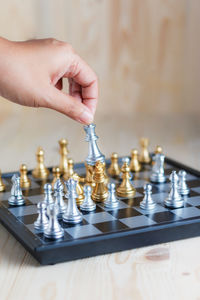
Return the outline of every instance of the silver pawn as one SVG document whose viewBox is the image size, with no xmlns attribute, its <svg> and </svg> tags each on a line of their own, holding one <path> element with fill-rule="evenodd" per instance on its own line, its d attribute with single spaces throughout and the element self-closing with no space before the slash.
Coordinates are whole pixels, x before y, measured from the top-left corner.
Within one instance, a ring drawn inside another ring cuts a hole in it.
<svg viewBox="0 0 200 300">
<path fill-rule="evenodd" d="M 66 212 L 63 215 L 63 222 L 72 224 L 76 224 L 81 222 L 83 218 L 82 214 L 78 209 L 76 202 L 77 194 L 76 189 L 77 183 L 78 182 L 71 178 L 66 182 L 67 190 L 68 191 L 67 193 L 68 203 Z"/>
<path fill-rule="evenodd" d="M 66 212 L 67 208 L 67 206 L 63 199 L 64 193 L 64 188 L 62 183 L 60 179 L 57 179 L 54 185 L 54 189 L 55 203 L 57 205 L 58 209 L 58 218 L 62 218 L 62 215 Z"/>
<path fill-rule="evenodd" d="M 94 211 L 96 209 L 96 205 L 93 201 L 91 197 L 92 189 L 90 185 L 85 185 L 84 188 L 84 193 L 85 197 L 83 202 L 80 206 L 80 209 L 84 211 Z"/>
<path fill-rule="evenodd" d="M 43 202 L 39 202 L 37 205 L 38 212 L 38 216 L 36 221 L 34 223 L 34 228 L 38 230 L 44 231 L 45 228 L 47 228 L 49 222 L 48 218 L 46 214 L 46 204 Z"/>
<path fill-rule="evenodd" d="M 178 181 L 179 179 L 177 173 L 176 175 L 176 171 L 172 171 L 172 172 L 169 179 L 170 179 L 171 183 L 171 188 L 170 192 L 168 196 L 165 200 L 164 202 L 167 207 L 175 208 L 179 208 L 184 206 L 184 200 L 179 193 L 178 186 Z"/>
<path fill-rule="evenodd" d="M 12 182 L 11 195 L 8 200 L 9 205 L 13 205 L 18 206 L 24 205 L 25 201 L 25 199 L 23 197 L 22 190 L 20 186 L 20 177 L 16 174 L 14 174 L 11 179 Z"/>
<path fill-rule="evenodd" d="M 152 173 L 150 177 L 150 181 L 154 183 L 164 183 L 166 181 L 166 177 L 164 173 L 164 162 L 165 156 L 162 154 L 159 153 L 154 155 L 154 162 L 155 162 L 152 169 Z"/>
<path fill-rule="evenodd" d="M 54 204 L 53 204 L 48 207 L 48 212 L 49 220 L 48 225 L 44 230 L 44 236 L 49 239 L 53 239 L 54 240 L 62 238 L 64 235 L 64 231 L 60 224 L 59 224 L 57 216 L 58 212 L 58 207 Z"/>
<path fill-rule="evenodd" d="M 189 194 L 190 193 L 190 189 L 188 187 L 186 181 L 186 177 L 187 175 L 186 171 L 182 170 L 181 169 L 178 173 L 179 179 L 178 185 L 179 193 L 184 196 Z"/>
<path fill-rule="evenodd" d="M 45 203 L 47 207 L 52 204 L 54 203 L 54 201 L 52 195 L 52 185 L 50 183 L 46 183 L 44 186 L 44 203 Z"/>
<path fill-rule="evenodd" d="M 116 194 L 115 189 L 116 191 L 116 185 L 113 183 L 109 183 L 108 186 L 108 193 L 109 191 L 108 197 L 104 203 L 104 206 L 108 208 L 115 208 L 119 206 L 119 202 L 117 198 L 116 199 Z"/>
<path fill-rule="evenodd" d="M 148 183 L 144 185 L 144 197 L 141 203 L 140 204 L 140 208 L 147 210 L 152 210 L 156 207 L 156 203 L 155 202 L 152 198 L 151 193 L 152 195 L 152 185 Z"/>
</svg>

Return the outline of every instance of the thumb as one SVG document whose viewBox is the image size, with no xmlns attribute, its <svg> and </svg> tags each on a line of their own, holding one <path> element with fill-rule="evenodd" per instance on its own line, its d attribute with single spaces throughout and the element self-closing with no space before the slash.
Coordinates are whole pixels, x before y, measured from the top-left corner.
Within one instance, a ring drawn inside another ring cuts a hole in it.
<svg viewBox="0 0 200 300">
<path fill-rule="evenodd" d="M 83 104 L 80 100 L 65 93 L 52 86 L 50 88 L 50 93 L 49 98 L 45 101 L 43 106 L 49 108 L 53 109 L 68 116 L 69 117 L 79 122 L 84 124 L 88 124 L 92 123 L 94 116 L 94 114 L 89 110 L 87 106 Z"/>
</svg>

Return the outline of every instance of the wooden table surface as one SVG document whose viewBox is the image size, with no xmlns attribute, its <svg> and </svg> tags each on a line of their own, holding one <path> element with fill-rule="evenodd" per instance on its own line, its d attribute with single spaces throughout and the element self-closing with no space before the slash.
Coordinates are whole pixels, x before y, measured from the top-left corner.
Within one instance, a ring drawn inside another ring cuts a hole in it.
<svg viewBox="0 0 200 300">
<path fill-rule="evenodd" d="M 0 224 L 0 299 L 27 300 L 32 299 L 36 300 L 73 299 L 87 300 L 110 299 L 118 300 L 141 299 L 155 300 L 170 299 L 200 299 L 200 238 L 195 238 L 106 255 L 49 266 L 40 266 L 24 248 Z M 46 165 L 56 165 L 59 158 L 57 144 L 57 140 L 62 137 L 68 137 L 70 142 L 70 155 L 76 160 L 81 160 L 87 155 L 87 148 L 84 141 L 84 134 L 81 127 L 61 116 L 54 118 L 54 122 L 50 122 L 53 113 L 48 110 L 41 120 L 38 113 L 28 111 L 22 120 L 12 116 L 12 120 L 8 119 L 1 124 L 0 140 L 4 142 L 1 147 L 1 168 L 3 172 L 18 169 L 20 163 L 27 163 L 31 169 L 35 164 L 34 152 L 39 144 L 46 149 Z M 157 143 L 163 145 L 166 153 L 173 158 L 177 159 L 191 166 L 199 168 L 199 154 L 200 144 L 197 138 L 198 130 L 193 129 L 189 120 L 179 133 L 172 130 L 167 135 L 163 134 L 167 120 L 162 121 L 162 126 L 157 130 L 157 121 L 153 123 L 153 118 L 146 128 L 146 135 L 151 137 L 152 147 Z M 116 151 L 124 156 L 137 142 L 138 137 L 134 133 L 143 134 L 141 127 L 143 120 L 122 122 L 118 119 L 106 118 L 102 121 L 97 119 L 97 133 L 100 137 L 99 143 L 102 151 L 108 156 L 112 151 Z M 179 120 L 170 120 L 170 125 L 172 129 Z M 110 132 L 116 135 L 110 143 Z M 28 119 L 35 118 L 34 125 Z"/>
</svg>

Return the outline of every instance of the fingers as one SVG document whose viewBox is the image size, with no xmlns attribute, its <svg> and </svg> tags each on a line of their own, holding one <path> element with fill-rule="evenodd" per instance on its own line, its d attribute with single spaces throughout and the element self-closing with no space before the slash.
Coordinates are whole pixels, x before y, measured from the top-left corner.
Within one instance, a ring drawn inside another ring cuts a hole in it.
<svg viewBox="0 0 200 300">
<path fill-rule="evenodd" d="M 53 86 L 52 85 L 49 89 L 49 94 L 48 99 L 43 100 L 43 106 L 46 107 L 56 110 L 79 122 L 84 124 L 88 124 L 92 123 L 93 119 L 93 113 L 89 110 L 87 106 L 83 104 L 80 100 L 75 97 L 73 97 L 64 93 L 63 91 L 59 91 L 58 89 Z"/>
<path fill-rule="evenodd" d="M 81 88 L 80 94 L 82 99 L 83 104 L 85 104 L 90 110 L 93 114 L 95 113 L 98 99 L 98 82 L 96 74 L 93 71 L 78 55 L 74 54 L 73 53 L 72 58 L 71 64 L 70 66 L 64 75 L 64 77 L 72 78 L 74 82 L 78 84 L 73 86 L 77 89 L 79 84 Z"/>
</svg>

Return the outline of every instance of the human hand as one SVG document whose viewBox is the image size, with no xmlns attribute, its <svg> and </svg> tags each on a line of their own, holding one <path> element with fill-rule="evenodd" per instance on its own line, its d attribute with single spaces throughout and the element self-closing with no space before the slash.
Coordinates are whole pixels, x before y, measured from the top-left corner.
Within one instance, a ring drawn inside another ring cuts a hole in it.
<svg viewBox="0 0 200 300">
<path fill-rule="evenodd" d="M 97 104 L 98 94 L 98 84 L 97 77 L 93 71 L 75 52 L 69 44 L 52 39 L 31 40 L 24 42 L 12 42 L 0 37 L 0 95 L 16 103 L 27 106 L 36 107 L 44 107 L 53 109 L 66 115 L 75 120 L 85 124 L 90 124 L 93 120 Z M 68 78 L 69 84 L 69 95 L 62 90 L 62 78 Z"/>
</svg>

